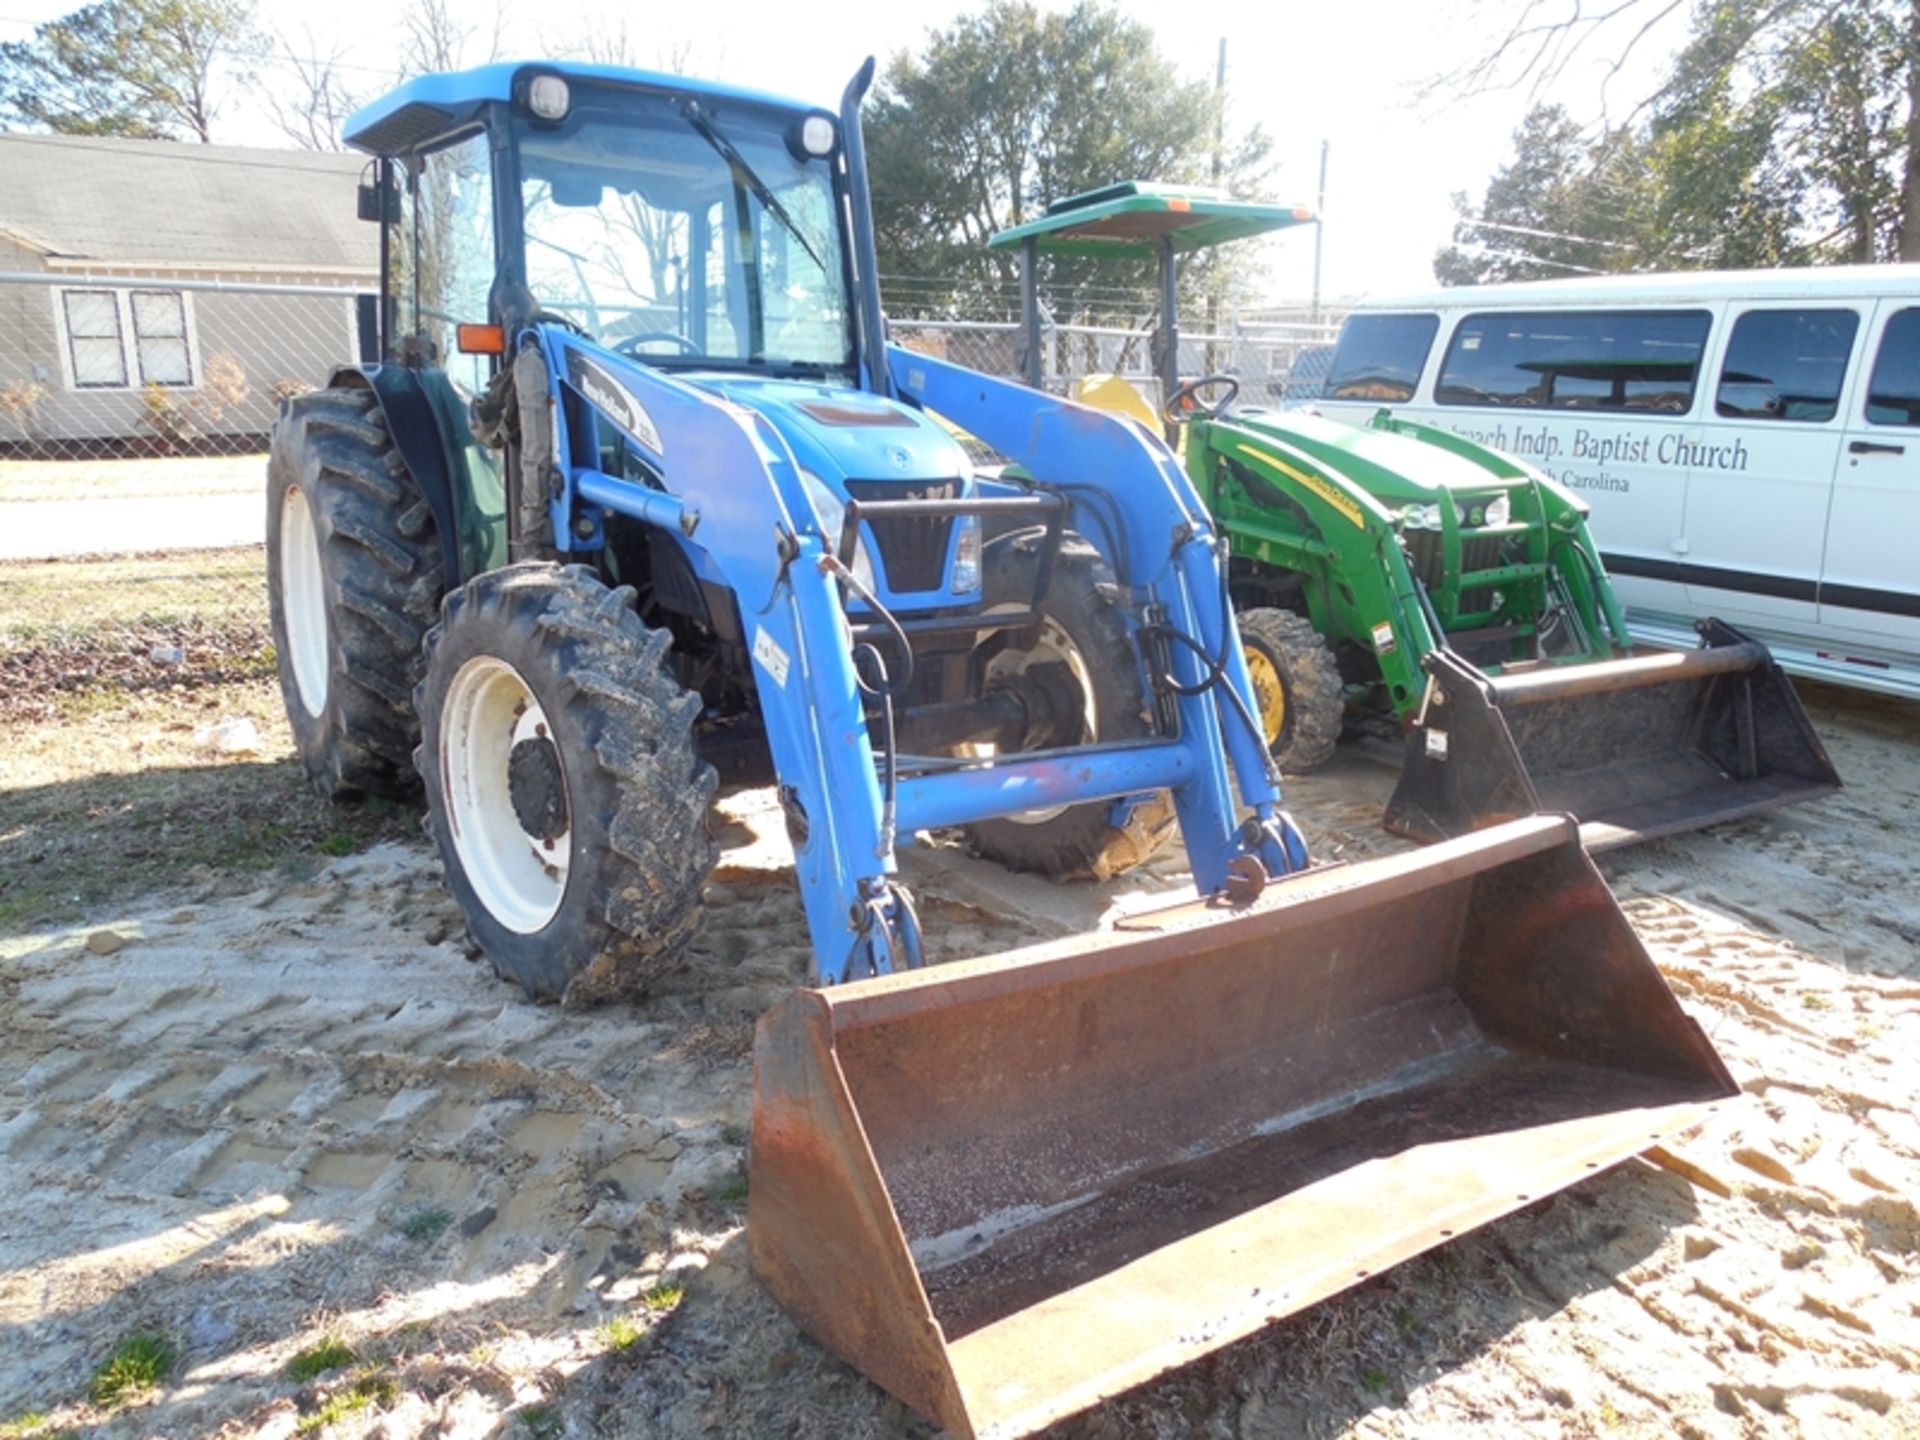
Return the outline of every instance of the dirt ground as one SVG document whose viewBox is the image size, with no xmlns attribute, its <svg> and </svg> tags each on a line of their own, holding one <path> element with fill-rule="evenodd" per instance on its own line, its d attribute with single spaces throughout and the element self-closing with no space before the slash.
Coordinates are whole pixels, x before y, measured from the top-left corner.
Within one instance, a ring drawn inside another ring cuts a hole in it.
<svg viewBox="0 0 1920 1440">
<path fill-rule="evenodd" d="M 767 793 L 727 801 L 723 861 L 692 973 L 647 1005 L 580 1015 L 526 1004 L 470 955 L 429 853 L 409 839 L 267 869 L 202 863 L 170 888 L 89 901 L 84 923 L 12 924 L 0 953 L 0 1436 L 335 1436 L 932 1437 L 934 1430 L 804 1338 L 760 1293 L 745 1269 L 743 1230 L 752 1019 L 805 968 L 805 929 Z M 1803 686 L 1848 789 L 1818 804 L 1604 857 L 1601 866 L 1680 999 L 1709 1032 L 1744 1092 L 1660 1160 L 1625 1163 L 1048 1432 L 1050 1440 L 1193 1436 L 1920 1436 L 1920 705 Z M 1045 886 L 943 848 L 919 848 L 905 862 L 941 957 L 986 952 L 1095 926 L 1183 885 L 1177 861 L 1104 888 Z M 1376 827 L 1395 757 L 1382 742 L 1362 742 L 1290 789 L 1290 802 L 1323 858 L 1396 849 Z M 176 1354 L 163 1386 L 114 1411 L 88 1401 L 91 1377 L 119 1340 L 160 1334 Z M 53 821 L 59 787 L 102 783 L 39 766 L 29 777 L 40 819 L 8 821 L 0 793 L 0 855 Z M 180 753 L 180 765 L 283 783 L 286 735 L 262 706 L 263 753 L 242 763 Z M 327 1338 L 344 1342 L 336 1368 L 295 1380 L 288 1363 Z M 129 824 L 123 843 L 150 854 L 154 837 Z"/>
</svg>

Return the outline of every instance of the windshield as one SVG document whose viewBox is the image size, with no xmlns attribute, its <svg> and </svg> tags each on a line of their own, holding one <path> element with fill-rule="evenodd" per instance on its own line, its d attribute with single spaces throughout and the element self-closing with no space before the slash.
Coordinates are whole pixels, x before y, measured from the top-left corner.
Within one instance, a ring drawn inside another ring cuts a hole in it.
<svg viewBox="0 0 1920 1440">
<path fill-rule="evenodd" d="M 579 326 L 606 346 L 659 363 L 849 368 L 852 343 L 841 234 L 827 160 L 796 160 L 785 138 L 793 117 L 729 106 L 690 110 L 670 97 L 578 87 L 568 120 L 554 128 L 518 127 L 527 282 L 543 308 Z"/>
</svg>

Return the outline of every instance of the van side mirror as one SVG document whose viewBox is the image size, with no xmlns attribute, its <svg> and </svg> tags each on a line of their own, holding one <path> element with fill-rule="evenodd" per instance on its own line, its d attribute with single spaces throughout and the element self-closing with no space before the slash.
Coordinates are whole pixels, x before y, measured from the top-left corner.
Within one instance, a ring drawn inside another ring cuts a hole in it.
<svg viewBox="0 0 1920 1440">
<path fill-rule="evenodd" d="M 357 208 L 358 218 L 363 221 L 381 223 L 398 223 L 401 218 L 400 196 L 396 187 L 362 183 L 357 188 Z"/>
</svg>

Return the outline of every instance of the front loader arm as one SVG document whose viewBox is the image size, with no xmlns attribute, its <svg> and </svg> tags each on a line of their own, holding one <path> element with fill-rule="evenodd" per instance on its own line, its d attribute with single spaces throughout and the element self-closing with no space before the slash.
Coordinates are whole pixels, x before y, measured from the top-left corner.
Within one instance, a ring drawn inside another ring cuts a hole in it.
<svg viewBox="0 0 1920 1440">
<path fill-rule="evenodd" d="M 1307 852 L 1291 822 L 1278 810 L 1279 790 L 1255 716 L 1253 690 L 1225 588 L 1226 553 L 1199 498 L 1173 452 L 1156 436 L 1125 419 L 893 346 L 889 351 L 894 385 L 906 399 L 951 421 L 1006 455 L 1041 487 L 1056 488 L 1074 502 L 1084 537 L 1101 546 L 1111 567 L 1133 594 L 1136 623 L 1145 615 L 1188 639 L 1167 644 L 1166 662 L 1178 697 L 1182 745 L 1192 750 L 1192 779 L 1173 790 L 1197 883 L 1204 893 L 1224 886 L 1229 862 L 1248 848 L 1238 838 L 1238 803 L 1255 810 L 1261 837 L 1256 847 L 1268 874 L 1278 877 L 1305 867 Z M 1234 694 L 1212 694 L 1222 684 Z"/>
</svg>

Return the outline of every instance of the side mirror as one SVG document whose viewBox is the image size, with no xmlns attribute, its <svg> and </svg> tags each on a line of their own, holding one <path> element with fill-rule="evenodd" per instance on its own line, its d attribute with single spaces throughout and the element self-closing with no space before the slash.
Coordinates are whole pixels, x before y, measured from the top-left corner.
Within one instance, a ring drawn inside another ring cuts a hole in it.
<svg viewBox="0 0 1920 1440">
<path fill-rule="evenodd" d="M 382 187 L 375 184 L 363 183 L 357 187 L 357 216 L 362 221 L 380 223 L 398 223 L 401 219 L 400 197 L 397 189 L 391 186 Z"/>
</svg>

